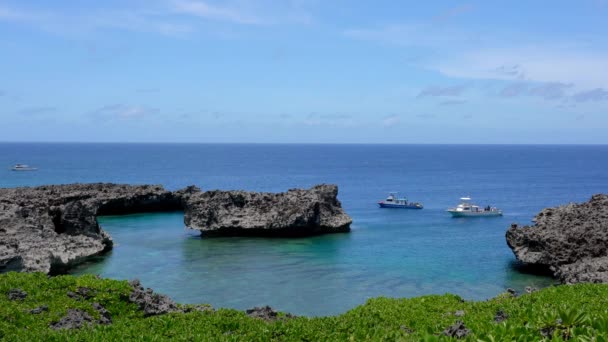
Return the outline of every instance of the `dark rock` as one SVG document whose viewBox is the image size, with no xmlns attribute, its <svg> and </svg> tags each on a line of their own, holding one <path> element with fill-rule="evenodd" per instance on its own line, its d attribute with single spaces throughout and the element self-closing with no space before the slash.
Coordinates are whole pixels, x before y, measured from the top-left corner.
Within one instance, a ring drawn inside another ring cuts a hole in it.
<svg viewBox="0 0 608 342">
<path fill-rule="evenodd" d="M 538 291 L 538 289 L 534 287 L 526 286 L 525 288 L 525 292 L 528 294 L 530 294 L 534 292 Z"/>
<path fill-rule="evenodd" d="M 459 321 L 458 320 L 455 324 L 445 329 L 443 332 L 444 335 L 449 337 L 453 337 L 459 339 L 467 336 L 470 332 L 470 330 L 466 328 L 463 322 Z"/>
<path fill-rule="evenodd" d="M 500 323 L 508 319 L 509 316 L 504 311 L 500 310 L 498 310 L 495 315 L 494 320 L 496 323 Z"/>
<path fill-rule="evenodd" d="M 93 318 L 87 312 L 77 309 L 69 309 L 66 315 L 57 322 L 51 323 L 50 327 L 57 330 L 62 329 L 79 329 L 85 325 L 89 325 L 95 322 Z"/>
<path fill-rule="evenodd" d="M 256 318 L 262 319 L 268 321 L 274 321 L 279 319 L 279 313 L 271 308 L 270 306 L 266 306 L 262 307 L 255 307 L 251 309 L 246 310 L 246 314 L 251 317 Z M 295 318 L 296 316 L 289 314 L 285 314 L 284 318 Z"/>
<path fill-rule="evenodd" d="M 570 204 L 556 208 L 543 209 L 534 219 L 535 225 L 522 227 L 513 226 L 507 231 L 506 236 L 507 243 L 514 253 L 517 259 L 524 263 L 548 270 L 564 283 L 593 282 L 608 282 L 608 195 L 600 194 L 593 196 L 590 201 L 579 204 Z"/>
<path fill-rule="evenodd" d="M 517 291 L 511 288 L 509 288 L 506 290 L 507 292 L 508 293 L 514 297 L 517 297 L 518 293 L 517 295 Z"/>
<path fill-rule="evenodd" d="M 182 308 L 182 312 L 186 313 L 191 312 L 213 312 L 214 310 L 212 306 L 208 304 L 196 304 L 198 305 L 193 305 Z"/>
<path fill-rule="evenodd" d="M 152 316 L 181 311 L 172 299 L 165 295 L 157 294 L 150 288 L 144 290 L 139 281 L 136 279 L 130 282 L 131 287 L 132 285 L 133 290 L 129 297 L 129 301 L 138 305 L 139 309 L 144 311 L 144 316 Z"/>
<path fill-rule="evenodd" d="M 334 185 L 318 185 L 308 190 L 293 189 L 283 193 L 261 193 L 238 191 L 212 191 L 196 193 L 188 197 L 185 213 L 185 224 L 194 229 L 200 229 L 205 236 L 218 235 L 304 236 L 320 234 L 346 232 L 350 231 L 351 218 L 344 212 L 337 198 L 338 188 Z"/>
<path fill-rule="evenodd" d="M 28 311 L 32 314 L 39 314 L 43 312 L 48 312 L 49 310 L 47 305 L 43 305 Z"/>
<path fill-rule="evenodd" d="M 111 315 L 110 314 L 101 304 L 97 303 L 93 303 L 92 305 L 95 310 L 100 314 L 100 318 L 98 321 L 98 323 L 103 325 L 107 325 L 112 323 Z"/>
<path fill-rule="evenodd" d="M 85 287 L 79 287 L 76 291 L 76 292 L 69 291 L 67 292 L 67 296 L 71 298 L 76 300 L 87 299 L 93 298 L 95 294 L 93 290 L 90 289 Z"/>
<path fill-rule="evenodd" d="M 27 292 L 24 291 L 20 289 L 12 289 L 8 291 L 7 295 L 8 299 L 12 301 L 19 300 L 24 300 L 27 296 Z"/>
<path fill-rule="evenodd" d="M 97 223 L 97 215 L 114 215 L 147 212 L 184 210 L 186 225 L 210 235 L 245 235 L 302 236 L 350 231 L 351 218 L 343 211 L 337 197 L 337 187 L 333 185 L 320 185 L 307 190 L 290 190 L 285 193 L 254 193 L 239 191 L 214 191 L 204 192 L 193 186 L 174 192 L 165 191 L 161 186 L 147 185 L 137 186 L 95 183 L 0 189 L 0 230 L 2 234 L 0 241 L 0 272 L 14 271 L 41 272 L 52 274 L 62 273 L 74 265 L 111 249 L 113 244 L 111 238 Z"/>
</svg>

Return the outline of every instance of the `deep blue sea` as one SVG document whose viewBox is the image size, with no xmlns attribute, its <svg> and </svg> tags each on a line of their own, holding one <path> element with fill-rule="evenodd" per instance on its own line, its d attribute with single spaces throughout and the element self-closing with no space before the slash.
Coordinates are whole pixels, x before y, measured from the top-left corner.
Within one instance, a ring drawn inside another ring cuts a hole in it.
<svg viewBox="0 0 608 342">
<path fill-rule="evenodd" d="M 466 299 L 487 299 L 509 288 L 521 289 L 526 286 L 546 287 L 554 282 L 549 278 L 520 273 L 513 267 L 515 259 L 505 242 L 504 233 L 513 221 L 525 225 L 544 207 L 588 200 L 593 193 L 608 192 L 608 146 L 410 145 L 256 145 L 234 144 L 7 144 L 0 144 L 0 187 L 8 187 L 83 182 L 111 182 L 135 184 L 161 184 L 172 190 L 194 184 L 204 189 L 239 189 L 276 192 L 294 188 L 306 188 L 318 183 L 336 183 L 339 187 L 339 199 L 354 221 L 351 233 L 298 239 L 224 238 L 207 239 L 184 227 L 182 213 L 147 214 L 99 218 L 100 224 L 114 237 L 115 247 L 111 253 L 75 270 L 76 274 L 91 273 L 119 279 L 139 278 L 145 285 L 185 303 L 209 303 L 214 306 L 242 309 L 268 304 L 280 310 L 302 315 L 324 315 L 341 313 L 375 296 L 408 297 L 429 294 L 455 293 Z M 466 194 L 480 205 L 494 205 L 504 210 L 505 216 L 496 218 L 453 218 L 444 210 Z M 423 210 L 379 209 L 376 204 L 390 191 L 396 191 L 426 205 Z M 13 172 L 8 169 L 15 163 L 27 163 L 40 169 L 34 172 Z"/>
</svg>

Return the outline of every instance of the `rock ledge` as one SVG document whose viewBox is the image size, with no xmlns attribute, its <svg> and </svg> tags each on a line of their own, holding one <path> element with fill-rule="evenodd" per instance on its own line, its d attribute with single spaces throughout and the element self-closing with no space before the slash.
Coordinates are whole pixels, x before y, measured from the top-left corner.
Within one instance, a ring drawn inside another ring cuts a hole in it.
<svg viewBox="0 0 608 342">
<path fill-rule="evenodd" d="M 506 233 L 506 241 L 518 260 L 524 263 L 541 269 L 548 270 L 563 283 L 594 282 L 608 282 L 608 195 L 602 194 L 593 195 L 588 202 L 544 209 L 534 219 L 535 224 L 531 226 L 520 227 L 513 225 Z"/>
<path fill-rule="evenodd" d="M 167 211 L 184 211 L 184 221 L 187 227 L 200 230 L 204 236 L 228 235 L 301 236 L 349 231 L 352 220 L 343 210 L 337 198 L 338 188 L 334 185 L 319 185 L 307 190 L 294 189 L 283 193 L 262 193 L 239 191 L 202 191 L 194 185 L 172 193 L 159 185 L 126 185 L 102 183 L 95 183 L 0 189 L 0 272 L 13 271 L 38 271 L 52 274 L 60 273 L 92 256 L 106 252 L 112 248 L 112 239 L 97 223 L 97 216 Z"/>
</svg>

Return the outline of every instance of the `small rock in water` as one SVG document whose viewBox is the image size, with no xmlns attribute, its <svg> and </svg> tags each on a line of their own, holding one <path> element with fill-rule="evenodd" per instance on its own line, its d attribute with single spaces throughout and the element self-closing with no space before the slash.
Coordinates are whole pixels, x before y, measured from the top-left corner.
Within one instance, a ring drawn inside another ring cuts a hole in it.
<svg viewBox="0 0 608 342">
<path fill-rule="evenodd" d="M 9 300 L 13 301 L 18 300 L 24 300 L 27 296 L 27 292 L 24 291 L 20 289 L 12 289 L 10 290 L 9 290 L 7 295 Z"/>
<path fill-rule="evenodd" d="M 86 312 L 78 309 L 69 309 L 66 315 L 57 322 L 51 323 L 50 326 L 51 328 L 56 330 L 63 329 L 78 329 L 85 325 L 92 324 L 94 321 L 92 317 Z"/>
<path fill-rule="evenodd" d="M 43 312 L 48 312 L 48 310 L 49 310 L 47 305 L 43 305 L 28 311 L 32 314 L 39 314 Z"/>
<path fill-rule="evenodd" d="M 500 323 L 504 321 L 509 317 L 504 311 L 500 310 L 498 310 L 495 315 L 494 320 L 496 323 Z"/>
<path fill-rule="evenodd" d="M 465 337 L 470 333 L 470 330 L 466 328 L 466 327 L 462 321 L 457 321 L 455 324 L 445 329 L 443 332 L 444 335 L 450 337 L 454 337 L 458 339 Z"/>
</svg>

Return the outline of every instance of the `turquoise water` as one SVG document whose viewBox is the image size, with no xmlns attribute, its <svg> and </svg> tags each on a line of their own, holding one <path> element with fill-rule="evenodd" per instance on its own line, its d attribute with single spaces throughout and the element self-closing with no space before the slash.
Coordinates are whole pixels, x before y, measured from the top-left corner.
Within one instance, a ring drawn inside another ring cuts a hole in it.
<svg viewBox="0 0 608 342">
<path fill-rule="evenodd" d="M 341 313 L 376 296 L 408 297 L 426 294 L 456 293 L 467 299 L 484 299 L 494 296 L 509 287 L 521 289 L 526 286 L 549 286 L 553 279 L 520 273 L 513 267 L 514 257 L 505 242 L 504 233 L 512 222 L 527 223 L 543 207 L 588 199 L 593 193 L 608 192 L 608 146 L 461 146 L 367 145 L 45 145 L 0 144 L 0 165 L 26 162 L 41 169 L 28 174 L 0 170 L 0 186 L 11 186 L 53 183 L 104 181 L 163 184 L 171 190 L 195 183 L 205 189 L 215 188 L 277 191 L 324 182 L 339 184 L 342 204 L 354 220 L 352 233 L 300 239 L 226 238 L 206 239 L 184 227 L 182 212 L 99 218 L 101 225 L 113 236 L 116 246 L 111 253 L 77 269 L 73 273 L 92 273 L 120 279 L 139 278 L 146 285 L 186 303 L 209 303 L 217 307 L 247 308 L 267 304 L 282 310 L 305 315 L 323 315 Z M 451 218 L 444 210 L 464 195 L 470 195 L 481 205 L 494 204 L 505 211 L 505 217 L 475 219 Z M 378 209 L 375 203 L 390 191 L 403 191 L 413 200 L 425 203 L 424 210 Z"/>
</svg>

